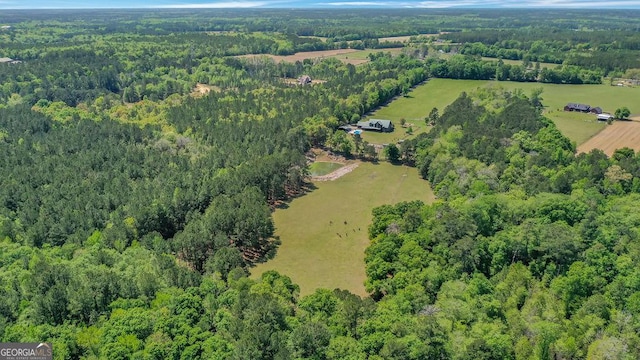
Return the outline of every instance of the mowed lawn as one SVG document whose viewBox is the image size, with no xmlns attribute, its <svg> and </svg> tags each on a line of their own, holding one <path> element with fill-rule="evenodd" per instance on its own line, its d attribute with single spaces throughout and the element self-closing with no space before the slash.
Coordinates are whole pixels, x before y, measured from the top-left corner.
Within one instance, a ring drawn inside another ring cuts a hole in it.
<svg viewBox="0 0 640 360">
<path fill-rule="evenodd" d="M 251 270 L 252 277 L 257 278 L 266 270 L 275 270 L 290 277 L 301 289 L 301 295 L 307 295 L 319 288 L 336 288 L 347 289 L 362 296 L 366 295 L 364 287 L 365 275 L 364 252 L 369 243 L 367 230 L 371 220 L 371 212 L 373 208 L 385 204 L 394 204 L 401 201 L 420 200 L 430 203 L 434 198 L 428 183 L 420 178 L 416 169 L 403 166 L 396 166 L 382 162 L 378 164 L 362 163 L 353 171 L 334 181 L 315 183 L 317 189 L 290 202 L 288 208 L 275 210 L 274 217 L 276 232 L 282 242 L 274 258 L 263 264 L 259 264 Z"/>
</svg>

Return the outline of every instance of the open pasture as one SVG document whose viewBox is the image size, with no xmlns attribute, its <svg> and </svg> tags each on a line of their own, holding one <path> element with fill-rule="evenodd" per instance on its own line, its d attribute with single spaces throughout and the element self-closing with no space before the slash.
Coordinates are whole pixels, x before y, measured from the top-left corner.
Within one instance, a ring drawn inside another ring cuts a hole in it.
<svg viewBox="0 0 640 360">
<path fill-rule="evenodd" d="M 394 55 L 400 54 L 403 48 L 388 48 L 384 49 L 377 49 L 357 50 L 353 52 L 339 54 L 332 56 L 346 63 L 349 63 L 355 65 L 359 65 L 365 63 L 369 61 L 369 54 L 376 53 L 384 52 L 388 52 Z"/>
<path fill-rule="evenodd" d="M 395 128 L 394 132 L 388 133 L 364 132 L 362 135 L 363 139 L 371 143 L 379 144 L 396 142 L 400 140 L 414 137 L 418 134 L 426 131 L 430 128 L 424 119 L 435 106 L 441 114 L 445 107 L 456 99 L 462 91 L 471 91 L 485 85 L 487 81 L 441 79 L 431 79 L 426 82 L 414 88 L 405 96 L 400 96 L 388 104 L 381 107 L 371 114 L 367 115 L 366 118 L 383 119 L 393 120 Z M 400 121 L 403 117 L 406 122 L 406 128 L 400 127 Z M 408 126 L 412 126 L 413 134 L 407 134 Z"/>
<path fill-rule="evenodd" d="M 498 86 L 502 86 L 507 89 L 512 89 L 520 88 L 528 94 L 535 88 L 543 87 L 542 100 L 545 107 L 545 115 L 553 121 L 561 132 L 570 139 L 580 145 L 596 134 L 606 126 L 603 122 L 598 122 L 595 115 L 563 111 L 563 106 L 570 102 L 587 104 L 601 107 L 605 112 L 614 113 L 616 109 L 625 106 L 629 108 L 632 113 L 640 112 L 640 108 L 635 108 L 640 98 L 640 88 L 610 86 L 609 84 L 583 85 L 547 84 L 535 83 L 493 82 Z"/>
<path fill-rule="evenodd" d="M 415 88 L 406 96 L 398 98 L 367 116 L 369 118 L 388 119 L 393 121 L 396 129 L 393 133 L 377 133 L 367 132 L 363 133 L 363 139 L 372 143 L 389 143 L 412 137 L 421 132 L 429 129 L 424 120 L 433 107 L 437 107 L 440 113 L 464 91 L 469 93 L 486 86 L 497 87 L 512 91 L 520 88 L 527 95 L 537 88 L 543 88 L 542 96 L 544 107 L 544 114 L 553 121 L 563 134 L 578 145 L 582 144 L 605 127 L 604 123 L 596 121 L 595 115 L 563 111 L 563 106 L 570 102 L 584 103 L 593 106 L 599 106 L 606 112 L 613 113 L 617 108 L 626 106 L 634 113 L 640 113 L 640 108 L 633 108 L 640 97 L 640 88 L 611 86 L 607 84 L 589 85 L 576 85 L 506 82 L 475 80 L 431 79 Z M 408 124 L 412 124 L 413 135 L 408 135 L 399 123 L 401 118 L 405 119 Z"/>
<path fill-rule="evenodd" d="M 401 201 L 420 200 L 430 203 L 434 198 L 428 183 L 420 178 L 417 169 L 403 166 L 397 166 L 382 162 L 378 164 L 362 163 L 351 172 L 334 181 L 320 182 L 315 183 L 317 189 L 290 202 L 287 208 L 276 210 L 273 215 L 276 227 L 276 234 L 282 242 L 275 257 L 265 263 L 259 264 L 251 270 L 252 277 L 257 278 L 265 271 L 276 270 L 291 277 L 294 283 L 300 284 L 301 295 L 308 295 L 318 288 L 343 288 L 362 296 L 366 295 L 364 287 L 365 274 L 364 251 L 369 244 L 367 228 L 371 220 L 371 212 L 373 208 L 385 204 L 393 204 Z"/>
<path fill-rule="evenodd" d="M 331 57 L 335 57 L 338 55 L 342 55 L 352 53 L 359 52 L 359 50 L 353 49 L 337 49 L 335 50 L 314 51 L 306 52 L 301 52 L 290 55 L 283 56 L 267 54 L 255 54 L 241 55 L 236 57 L 243 58 L 254 58 L 267 57 L 272 59 L 277 62 L 289 62 L 294 63 L 297 61 L 302 61 L 306 59 L 321 59 Z"/>
<path fill-rule="evenodd" d="M 305 52 L 299 52 L 292 55 L 283 56 L 267 54 L 257 54 L 239 55 L 238 58 L 247 58 L 252 59 L 264 57 L 272 59 L 276 62 L 288 62 L 293 63 L 307 59 L 323 59 L 332 57 L 354 65 L 359 65 L 369 61 L 368 57 L 370 53 L 389 52 L 393 54 L 400 54 L 403 48 L 388 48 L 386 49 L 370 49 L 366 50 L 348 49 L 341 49 Z"/>
</svg>

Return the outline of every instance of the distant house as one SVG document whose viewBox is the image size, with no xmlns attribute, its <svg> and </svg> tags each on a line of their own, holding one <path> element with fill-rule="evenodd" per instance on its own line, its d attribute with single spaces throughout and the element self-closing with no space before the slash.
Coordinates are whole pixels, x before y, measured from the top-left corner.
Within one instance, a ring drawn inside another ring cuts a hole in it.
<svg viewBox="0 0 640 360">
<path fill-rule="evenodd" d="M 600 121 L 607 121 L 614 118 L 614 116 L 610 114 L 605 113 L 601 113 L 597 115 L 597 120 Z"/>
<path fill-rule="evenodd" d="M 18 60 L 10 59 L 12 58 L 2 57 L 4 58 L 0 58 L 0 63 L 17 64 L 22 63 L 22 61 Z"/>
<path fill-rule="evenodd" d="M 601 108 L 599 107 L 591 107 L 589 111 L 594 114 L 602 114 L 603 112 Z"/>
<path fill-rule="evenodd" d="M 7 25 L 3 25 L 5 26 L 1 26 L 0 29 L 3 30 L 7 30 L 11 29 L 11 26 Z"/>
<path fill-rule="evenodd" d="M 361 121 L 357 123 L 357 127 L 363 130 L 375 131 L 386 132 L 391 132 L 395 129 L 393 124 L 390 120 L 370 119 L 365 121 Z"/>
<path fill-rule="evenodd" d="M 307 75 L 302 75 L 304 76 L 300 76 L 297 80 L 298 80 L 298 84 L 303 85 L 311 84 L 312 82 L 312 81 L 311 77 Z"/>
<path fill-rule="evenodd" d="M 590 105 L 575 103 L 568 103 L 564 108 L 565 111 L 572 111 L 589 112 L 591 108 L 591 106 Z"/>
</svg>

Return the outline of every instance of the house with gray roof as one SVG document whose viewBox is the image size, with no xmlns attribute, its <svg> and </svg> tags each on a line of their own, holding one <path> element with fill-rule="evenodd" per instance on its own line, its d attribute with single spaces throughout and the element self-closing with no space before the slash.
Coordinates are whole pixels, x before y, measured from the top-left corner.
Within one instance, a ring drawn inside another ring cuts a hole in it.
<svg viewBox="0 0 640 360">
<path fill-rule="evenodd" d="M 357 123 L 357 127 L 363 130 L 371 131 L 390 132 L 394 131 L 394 124 L 389 120 L 374 119 L 370 119 L 365 121 L 361 121 Z"/>
</svg>

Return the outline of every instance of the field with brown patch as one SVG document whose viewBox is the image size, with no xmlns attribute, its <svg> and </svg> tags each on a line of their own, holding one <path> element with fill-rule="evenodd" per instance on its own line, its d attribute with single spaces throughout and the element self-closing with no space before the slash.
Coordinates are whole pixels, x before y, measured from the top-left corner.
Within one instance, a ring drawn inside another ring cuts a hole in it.
<svg viewBox="0 0 640 360">
<path fill-rule="evenodd" d="M 267 54 L 256 54 L 242 55 L 237 57 L 246 58 L 254 58 L 267 57 L 272 59 L 277 62 L 289 62 L 294 63 L 297 61 L 302 61 L 306 59 L 321 59 L 343 54 L 353 53 L 359 51 L 355 49 L 337 49 L 335 50 L 316 51 L 308 52 L 300 52 L 292 55 L 282 56 Z"/>
<path fill-rule="evenodd" d="M 593 149 L 599 149 L 603 151 L 610 157 L 616 149 L 627 147 L 634 149 L 636 151 L 640 151 L 640 118 L 635 118 L 635 120 L 629 121 L 614 121 L 612 125 L 607 126 L 600 132 L 588 140 L 577 148 L 578 153 L 591 151 Z"/>
<path fill-rule="evenodd" d="M 191 94 L 191 96 L 196 97 L 200 97 L 206 95 L 211 91 L 218 91 L 219 93 L 220 89 L 216 86 L 208 85 L 200 83 L 197 83 Z"/>
</svg>

